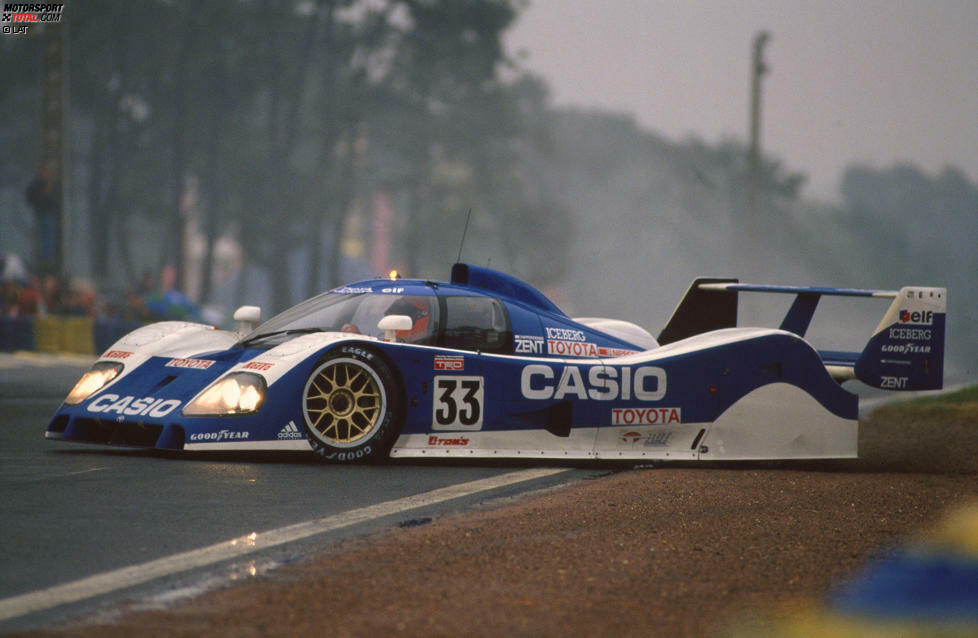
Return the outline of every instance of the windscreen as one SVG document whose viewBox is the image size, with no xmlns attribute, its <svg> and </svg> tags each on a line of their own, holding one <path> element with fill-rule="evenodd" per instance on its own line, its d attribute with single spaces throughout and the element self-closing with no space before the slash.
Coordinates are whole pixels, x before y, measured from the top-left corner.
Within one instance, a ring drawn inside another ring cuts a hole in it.
<svg viewBox="0 0 978 638">
<path fill-rule="evenodd" d="M 247 336 L 245 341 L 249 343 L 277 336 L 318 331 L 336 331 L 382 338 L 385 334 L 376 327 L 382 318 L 389 315 L 405 315 L 411 317 L 413 325 L 411 330 L 398 331 L 397 340 L 412 343 L 432 343 L 437 321 L 437 305 L 435 296 L 380 294 L 370 293 L 348 294 L 327 293 L 301 303 L 269 320 Z"/>
</svg>

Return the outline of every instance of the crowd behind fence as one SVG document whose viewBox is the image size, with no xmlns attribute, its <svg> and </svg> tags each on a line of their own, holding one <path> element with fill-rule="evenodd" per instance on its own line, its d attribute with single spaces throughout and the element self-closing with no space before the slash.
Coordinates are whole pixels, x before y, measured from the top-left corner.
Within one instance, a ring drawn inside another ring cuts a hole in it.
<svg viewBox="0 0 978 638">
<path fill-rule="evenodd" d="M 137 284 L 123 291 L 108 294 L 100 293 L 89 280 L 77 277 L 38 276 L 23 269 L 0 268 L 0 351 L 63 352 L 85 354 L 97 354 L 106 350 L 117 340 L 131 330 L 150 322 L 169 319 L 200 320 L 198 310 L 176 291 L 165 291 L 156 286 L 151 275 L 147 275 Z"/>
</svg>

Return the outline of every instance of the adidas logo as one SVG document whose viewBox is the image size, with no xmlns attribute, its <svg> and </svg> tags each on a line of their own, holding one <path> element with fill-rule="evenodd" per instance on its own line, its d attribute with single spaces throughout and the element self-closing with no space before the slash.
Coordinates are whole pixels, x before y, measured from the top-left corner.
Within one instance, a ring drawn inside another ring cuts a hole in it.
<svg viewBox="0 0 978 638">
<path fill-rule="evenodd" d="M 291 421 L 278 433 L 277 437 L 279 440 L 300 439 L 305 436 L 303 434 L 293 421 Z"/>
</svg>

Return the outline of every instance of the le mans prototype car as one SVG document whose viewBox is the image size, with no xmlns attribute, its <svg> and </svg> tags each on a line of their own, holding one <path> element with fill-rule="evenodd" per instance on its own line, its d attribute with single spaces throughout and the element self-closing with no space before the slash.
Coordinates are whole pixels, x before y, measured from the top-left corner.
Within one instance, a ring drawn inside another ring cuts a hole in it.
<svg viewBox="0 0 978 638">
<path fill-rule="evenodd" d="M 898 291 L 750 285 L 731 279 L 696 279 L 657 338 L 635 324 L 612 319 L 570 318 L 535 288 L 503 272 L 461 263 L 452 268 L 450 282 L 396 279 L 369 280 L 334 289 L 299 304 L 260 325 L 260 308 L 245 305 L 234 314 L 241 327 L 236 333 L 196 323 L 164 322 L 140 327 L 111 346 L 73 388 L 47 427 L 47 439 L 171 450 L 259 450 L 310 449 L 332 462 L 353 462 L 395 457 L 424 457 L 706 460 L 842 458 L 857 456 L 858 397 L 841 384 L 855 378 L 873 387 L 903 390 L 939 389 L 943 382 L 946 291 L 941 288 L 905 287 Z M 861 352 L 818 351 L 804 337 L 822 295 L 892 298 L 877 329 Z M 794 299 L 779 328 L 737 327 L 738 294 L 747 291 L 794 294 Z"/>
</svg>

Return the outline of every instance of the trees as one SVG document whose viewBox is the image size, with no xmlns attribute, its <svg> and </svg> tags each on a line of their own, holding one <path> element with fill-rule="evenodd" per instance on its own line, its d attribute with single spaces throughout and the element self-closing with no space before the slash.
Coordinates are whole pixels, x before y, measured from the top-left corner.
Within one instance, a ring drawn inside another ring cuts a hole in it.
<svg viewBox="0 0 978 638">
<path fill-rule="evenodd" d="M 266 272 L 271 311 L 340 281 L 344 239 L 350 237 L 353 217 L 369 228 L 374 193 L 382 192 L 393 205 L 391 260 L 417 275 L 446 272 L 458 244 L 467 209 L 473 208 L 472 254 L 517 261 L 535 242 L 534 224 L 517 231 L 526 215 L 541 208 L 539 195 L 525 177 L 527 120 L 517 86 L 502 80 L 507 63 L 499 39 L 516 15 L 516 3 L 505 0 L 295 0 L 273 5 L 215 0 L 133 3 L 94 0 L 64 14 L 69 36 L 72 149 L 70 155 L 72 227 L 92 238 L 86 253 L 74 252 L 73 271 L 90 274 L 105 286 L 123 286 L 168 264 L 177 268 L 179 285 L 205 301 L 213 292 L 208 274 L 217 237 L 234 229 L 251 272 Z M 203 239 L 204 252 L 197 269 L 186 268 L 189 231 Z M 32 89 L 30 74 L 19 74 L 13 91 L 25 94 Z M 539 270 L 545 280 L 561 269 Z M 363 233 L 359 243 L 371 243 L 370 233 Z"/>
<path fill-rule="evenodd" d="M 382 103 L 371 126 L 371 145 L 387 155 L 382 158 L 372 151 L 375 180 L 406 203 L 404 216 L 399 220 L 396 254 L 408 272 L 442 274 L 456 257 L 467 220 L 472 212 L 463 258 L 477 263 L 495 259 L 497 264 L 520 272 L 540 285 L 553 282 L 563 274 L 563 257 L 569 244 L 569 218 L 530 177 L 534 157 L 539 151 L 538 141 L 547 139 L 546 98 L 539 84 L 525 76 L 509 83 L 502 79 L 509 66 L 499 39 L 518 14 L 515 3 L 504 0 L 405 0 L 396 4 L 391 54 L 383 66 Z M 548 246 L 544 258 L 538 247 Z"/>
</svg>

